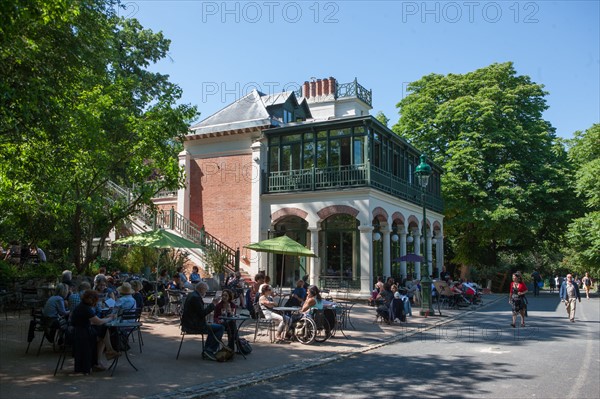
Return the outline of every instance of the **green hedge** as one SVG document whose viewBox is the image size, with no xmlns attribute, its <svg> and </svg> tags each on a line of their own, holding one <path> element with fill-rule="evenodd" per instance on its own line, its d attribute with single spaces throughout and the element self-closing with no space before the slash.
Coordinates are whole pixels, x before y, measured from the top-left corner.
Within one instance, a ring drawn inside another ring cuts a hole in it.
<svg viewBox="0 0 600 399">
<path fill-rule="evenodd" d="M 60 263 L 45 262 L 38 264 L 27 264 L 23 266 L 17 265 L 4 261 L 0 261 L 0 286 L 10 286 L 16 282 L 24 281 L 32 279 L 45 279 L 50 281 L 54 281 L 60 278 L 63 270 L 65 270 L 65 265 Z"/>
</svg>

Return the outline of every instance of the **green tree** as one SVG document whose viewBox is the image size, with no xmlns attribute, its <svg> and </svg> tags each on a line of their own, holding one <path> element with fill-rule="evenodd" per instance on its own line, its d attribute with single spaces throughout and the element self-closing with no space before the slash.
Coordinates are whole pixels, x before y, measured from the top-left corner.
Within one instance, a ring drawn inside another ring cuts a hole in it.
<svg viewBox="0 0 600 399">
<path fill-rule="evenodd" d="M 45 238 L 81 271 L 98 256 L 109 231 L 145 204 L 151 205 L 151 197 L 162 189 L 177 189 L 184 182 L 176 157 L 181 148 L 180 139 L 197 113 L 195 107 L 178 104 L 182 91 L 164 75 L 147 71 L 148 66 L 166 56 L 170 42 L 161 34 L 144 29 L 137 20 L 120 18 L 115 12 L 116 2 L 111 0 L 45 1 L 12 0 L 1 4 L 7 21 L 2 27 L 0 39 L 0 141 L 0 197 L 2 237 L 24 239 L 34 241 Z M 134 189 L 125 194 L 116 188 L 106 189 L 111 182 Z M 97 237 L 100 245 L 92 245 Z"/>
<path fill-rule="evenodd" d="M 596 278 L 600 278 L 600 180 L 597 175 L 600 168 L 600 124 L 595 124 L 583 133 L 579 131 L 574 134 L 568 156 L 576 172 L 575 177 L 576 181 L 575 190 L 576 196 L 584 202 L 581 214 L 569 226 L 567 236 L 568 244 L 565 248 L 566 258 L 566 266 L 579 273 L 590 272 Z"/>
<path fill-rule="evenodd" d="M 391 120 L 382 112 L 384 111 L 380 111 L 376 114 L 375 118 L 381 123 L 385 126 L 388 127 L 389 120 Z"/>
<path fill-rule="evenodd" d="M 456 258 L 450 260 L 463 265 L 463 272 L 467 273 L 470 266 L 496 266 L 499 251 L 530 250 L 541 240 L 560 237 L 562 227 L 570 217 L 568 209 L 569 177 L 565 149 L 557 141 L 552 126 L 542 118 L 542 112 L 547 108 L 543 86 L 532 82 L 529 77 L 517 75 L 512 63 L 495 64 L 463 75 L 428 75 L 408 86 L 410 94 L 398 103 L 401 117 L 393 130 L 426 153 L 435 162 L 442 165 L 445 172 L 442 177 L 445 206 L 445 232 Z"/>
</svg>

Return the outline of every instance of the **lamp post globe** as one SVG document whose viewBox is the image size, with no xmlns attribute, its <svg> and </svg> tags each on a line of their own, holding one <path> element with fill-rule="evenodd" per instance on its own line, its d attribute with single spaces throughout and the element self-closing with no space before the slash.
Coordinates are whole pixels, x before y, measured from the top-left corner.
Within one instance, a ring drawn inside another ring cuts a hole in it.
<svg viewBox="0 0 600 399">
<path fill-rule="evenodd" d="M 425 200 L 425 191 L 432 173 L 431 167 L 427 162 L 427 158 L 425 154 L 420 155 L 420 163 L 415 170 L 421 190 L 421 199 L 423 210 L 423 220 L 422 224 L 424 241 L 426 247 L 427 239 L 426 205 Z M 423 258 L 425 266 L 425 274 L 422 273 L 421 285 L 422 297 L 420 315 L 433 315 L 434 311 L 432 305 L 432 283 L 429 271 L 429 264 L 430 260 L 428 258 L 427 249 L 425 248 L 423 252 Z"/>
</svg>

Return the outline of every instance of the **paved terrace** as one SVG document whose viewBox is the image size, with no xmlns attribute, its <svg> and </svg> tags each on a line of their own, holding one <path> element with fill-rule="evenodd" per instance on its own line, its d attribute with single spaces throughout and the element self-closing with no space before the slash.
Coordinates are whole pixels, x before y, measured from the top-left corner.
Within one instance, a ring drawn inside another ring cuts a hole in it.
<svg viewBox="0 0 600 399">
<path fill-rule="evenodd" d="M 241 329 L 241 336 L 245 337 L 253 344 L 253 352 L 245 359 L 237 354 L 232 362 L 220 363 L 201 360 L 201 344 L 199 336 L 186 336 L 179 359 L 175 359 L 180 339 L 179 318 L 162 316 L 157 320 L 142 317 L 144 345 L 141 355 L 137 343 L 131 345 L 130 356 L 139 371 L 134 371 L 122 356 L 113 377 L 109 371 L 96 372 L 89 376 L 73 374 L 73 359 L 68 357 L 63 370 L 52 376 L 59 356 L 46 341 L 39 356 L 35 356 L 42 333 L 38 333 L 26 355 L 28 325 L 30 318 L 28 312 L 0 314 L 0 398 L 37 398 L 41 397 L 84 398 L 194 398 L 206 396 L 305 369 L 371 350 L 377 347 L 401 340 L 430 328 L 449 322 L 470 312 L 476 312 L 479 307 L 456 310 L 442 310 L 442 317 L 418 317 L 418 309 L 413 309 L 413 317 L 409 317 L 407 323 L 388 325 L 375 322 L 375 310 L 364 302 L 357 302 L 352 310 L 351 319 L 356 329 L 349 328 L 346 332 L 348 340 L 339 333 L 324 343 L 305 345 L 295 342 L 287 344 L 270 344 L 266 335 L 258 336 L 256 343 L 252 342 L 254 330 L 254 320 L 248 320 Z M 483 307 L 500 299 L 505 299 L 505 295 L 492 294 L 483 296 Z"/>
</svg>

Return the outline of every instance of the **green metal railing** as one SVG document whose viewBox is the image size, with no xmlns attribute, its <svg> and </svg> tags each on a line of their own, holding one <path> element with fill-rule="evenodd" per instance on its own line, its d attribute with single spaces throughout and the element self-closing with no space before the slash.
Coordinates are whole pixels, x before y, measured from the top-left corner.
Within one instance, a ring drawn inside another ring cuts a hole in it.
<svg viewBox="0 0 600 399">
<path fill-rule="evenodd" d="M 372 91 L 367 89 L 363 86 L 359 84 L 356 78 L 351 82 L 342 84 L 338 84 L 336 90 L 336 98 L 355 97 L 361 100 L 370 106 L 372 106 Z"/>
<path fill-rule="evenodd" d="M 267 184 L 265 191 L 269 193 L 274 193 L 298 191 L 311 191 L 327 189 L 358 187 L 372 187 L 417 205 L 421 206 L 420 197 L 421 192 L 419 188 L 382 169 L 365 164 L 334 167 L 302 169 L 285 171 L 269 172 L 265 173 L 265 180 Z M 425 197 L 427 208 L 443 213 L 443 200 L 439 197 L 427 193 Z"/>
<path fill-rule="evenodd" d="M 347 290 L 348 291 L 361 291 L 361 281 L 359 277 L 354 279 L 350 278 L 344 278 L 337 276 L 319 276 L 319 284 L 320 288 L 325 289 L 331 289 L 341 291 Z"/>
<path fill-rule="evenodd" d="M 340 84 L 336 82 L 335 95 L 335 99 L 340 98 L 355 97 L 361 100 L 370 106 L 372 106 L 372 90 L 368 90 L 363 86 L 359 84 L 356 78 L 352 82 Z M 302 97 L 302 87 L 301 87 L 295 91 L 296 97 Z"/>
</svg>

